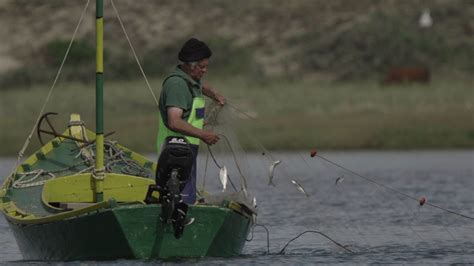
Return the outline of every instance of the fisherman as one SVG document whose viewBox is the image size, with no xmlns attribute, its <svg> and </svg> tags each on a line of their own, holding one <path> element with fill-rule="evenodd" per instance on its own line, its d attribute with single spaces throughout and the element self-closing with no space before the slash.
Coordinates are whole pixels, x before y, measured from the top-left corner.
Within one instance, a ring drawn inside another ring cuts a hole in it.
<svg viewBox="0 0 474 266">
<path fill-rule="evenodd" d="M 193 164 L 190 176 L 181 194 L 184 203 L 189 204 L 194 204 L 196 200 L 196 161 L 200 140 L 210 145 L 217 143 L 219 141 L 219 137 L 216 133 L 203 129 L 205 110 L 205 103 L 203 95 L 207 96 L 221 105 L 225 105 L 226 99 L 207 83 L 202 81 L 203 76 L 207 73 L 208 69 L 209 60 L 212 54 L 210 48 L 203 42 L 195 38 L 192 38 L 184 43 L 178 55 L 180 63 L 163 82 L 159 103 L 159 108 L 161 117 L 158 130 L 157 143 L 158 154 L 160 154 L 162 145 L 166 138 L 170 136 L 185 136 L 185 138 L 192 148 L 193 156 Z"/>
</svg>

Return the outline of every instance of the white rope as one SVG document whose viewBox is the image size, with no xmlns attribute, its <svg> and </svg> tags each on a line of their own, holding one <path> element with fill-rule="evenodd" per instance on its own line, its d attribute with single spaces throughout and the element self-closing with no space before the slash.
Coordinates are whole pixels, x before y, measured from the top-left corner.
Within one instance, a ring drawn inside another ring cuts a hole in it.
<svg viewBox="0 0 474 266">
<path fill-rule="evenodd" d="M 17 160 L 15 166 L 10 175 L 6 180 L 6 183 L 10 181 L 16 174 L 16 171 L 24 154 L 25 151 L 29 145 L 38 123 L 53 92 L 56 84 L 58 80 L 73 42 L 76 36 L 78 30 L 81 24 L 88 7 L 90 0 L 88 0 L 82 12 L 79 20 L 64 56 L 55 78 L 44 103 L 41 109 L 34 125 L 23 146 L 18 155 Z"/>
<path fill-rule="evenodd" d="M 42 185 L 47 181 L 50 179 L 55 178 L 55 175 L 42 169 L 38 169 L 33 171 L 21 173 L 23 175 L 22 176 L 13 182 L 12 187 L 17 188 L 23 188 L 37 186 Z M 39 177 L 43 175 L 49 175 L 49 178 L 34 182 L 33 182 Z M 31 176 L 29 175 L 34 175 L 34 176 L 26 180 L 24 180 L 27 176 Z"/>
<path fill-rule="evenodd" d="M 142 67 L 134 48 L 128 35 L 125 28 L 121 18 L 115 6 L 114 1 L 115 0 L 111 0 L 111 3 L 115 13 L 123 31 L 126 38 L 133 54 L 135 59 L 144 78 L 148 88 L 155 101 L 157 107 L 159 107 L 159 103 L 156 96 L 153 91 L 149 83 L 145 73 Z"/>
<path fill-rule="evenodd" d="M 124 151 L 115 146 L 113 142 L 106 140 L 105 143 L 105 150 L 104 154 L 109 155 L 104 158 L 106 163 L 105 167 L 97 171 L 94 164 L 95 158 L 94 150 L 92 146 L 81 147 L 81 152 L 74 156 L 77 160 L 80 156 L 83 160 L 75 164 L 62 168 L 54 170 L 37 169 L 27 172 L 17 173 L 18 178 L 12 182 L 12 187 L 17 188 L 18 189 L 43 185 L 47 181 L 57 176 L 64 176 L 65 172 L 68 171 L 72 172 L 76 167 L 83 166 L 87 166 L 87 167 L 73 174 L 91 173 L 93 178 L 100 180 L 104 178 L 98 173 L 109 172 L 107 173 L 114 172 L 114 167 L 121 167 L 121 173 L 136 176 L 151 178 L 152 176 L 150 170 L 141 165 L 132 159 L 126 157 Z M 85 150 L 90 150 L 90 154 L 82 153 Z"/>
</svg>

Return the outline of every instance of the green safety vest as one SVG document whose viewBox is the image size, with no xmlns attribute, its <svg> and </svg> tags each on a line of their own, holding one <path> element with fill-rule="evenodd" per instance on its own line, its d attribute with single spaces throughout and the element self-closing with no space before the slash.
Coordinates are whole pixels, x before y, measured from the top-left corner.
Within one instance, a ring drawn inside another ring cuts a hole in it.
<svg viewBox="0 0 474 266">
<path fill-rule="evenodd" d="M 188 81 L 187 81 L 189 89 L 193 97 L 193 101 L 192 105 L 191 112 L 186 122 L 192 125 L 192 126 L 197 128 L 202 129 L 204 125 L 205 107 L 205 98 L 201 97 L 195 95 L 189 85 Z M 195 137 L 190 136 L 186 136 L 180 133 L 171 130 L 164 124 L 163 119 L 159 119 L 159 125 L 157 139 L 157 147 L 158 153 L 160 153 L 162 145 L 166 138 L 170 136 L 174 136 L 185 137 L 189 144 L 196 145 L 200 145 L 200 139 Z M 167 77 L 169 78 L 173 76 Z"/>
</svg>

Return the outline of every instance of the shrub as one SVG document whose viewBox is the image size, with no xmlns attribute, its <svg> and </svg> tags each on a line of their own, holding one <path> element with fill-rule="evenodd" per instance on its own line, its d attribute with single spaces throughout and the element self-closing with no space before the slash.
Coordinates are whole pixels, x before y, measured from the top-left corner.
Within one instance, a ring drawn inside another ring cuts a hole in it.
<svg viewBox="0 0 474 266">
<path fill-rule="evenodd" d="M 83 40 L 75 40 L 70 49 L 67 60 L 68 63 L 72 63 L 74 65 L 80 65 L 89 63 L 95 61 L 95 47 L 91 45 L 87 42 Z M 69 41 L 57 39 L 50 42 L 45 46 L 45 52 L 44 54 L 45 60 L 50 67 L 55 67 L 59 66 L 69 45 Z"/>
</svg>

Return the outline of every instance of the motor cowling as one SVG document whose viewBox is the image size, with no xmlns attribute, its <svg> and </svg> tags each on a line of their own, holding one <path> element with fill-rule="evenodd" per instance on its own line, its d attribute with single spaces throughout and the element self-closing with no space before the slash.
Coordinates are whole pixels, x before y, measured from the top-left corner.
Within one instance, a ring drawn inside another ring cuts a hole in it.
<svg viewBox="0 0 474 266">
<path fill-rule="evenodd" d="M 190 146 L 184 137 L 178 137 L 172 136 L 166 138 L 163 145 L 161 153 L 159 157 L 156 175 L 156 181 L 158 186 L 166 184 L 171 176 L 173 170 L 177 171 L 177 177 L 184 189 L 184 184 L 188 181 L 192 169 L 193 161 L 193 152 Z M 183 189 L 181 187 L 180 191 Z"/>
<path fill-rule="evenodd" d="M 160 156 L 159 155 L 156 177 L 157 188 L 160 194 L 161 212 L 160 218 L 163 223 L 172 223 L 174 230 L 174 234 L 176 238 L 180 238 L 183 233 L 184 227 L 186 223 L 186 215 L 188 207 L 181 199 L 181 193 L 190 177 L 193 164 L 194 155 L 192 150 L 185 138 L 172 136 L 165 139 Z"/>
</svg>

